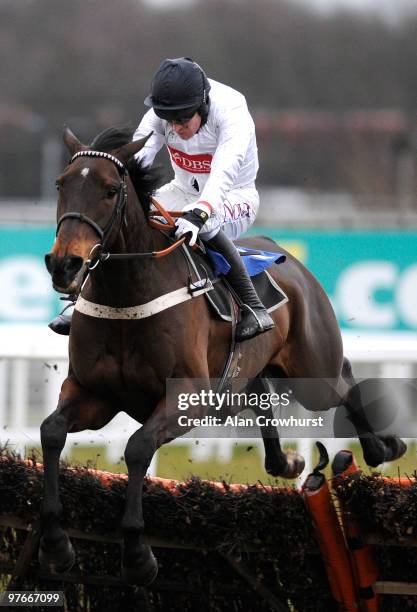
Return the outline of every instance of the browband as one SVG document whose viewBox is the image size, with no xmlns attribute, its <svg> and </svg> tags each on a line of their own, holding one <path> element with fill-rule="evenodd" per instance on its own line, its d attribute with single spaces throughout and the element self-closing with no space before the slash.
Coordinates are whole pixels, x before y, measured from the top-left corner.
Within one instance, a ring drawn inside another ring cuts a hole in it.
<svg viewBox="0 0 417 612">
<path fill-rule="evenodd" d="M 118 159 L 114 156 L 108 153 L 100 151 L 88 150 L 78 151 L 71 159 L 70 162 L 71 163 L 79 157 L 97 157 L 107 159 L 116 165 L 122 172 L 126 172 L 126 166 Z"/>
</svg>

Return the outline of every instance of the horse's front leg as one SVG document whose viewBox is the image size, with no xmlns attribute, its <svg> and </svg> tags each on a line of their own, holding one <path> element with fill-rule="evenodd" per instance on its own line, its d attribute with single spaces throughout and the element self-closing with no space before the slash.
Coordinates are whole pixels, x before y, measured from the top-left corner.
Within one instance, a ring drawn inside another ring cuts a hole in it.
<svg viewBox="0 0 417 612">
<path fill-rule="evenodd" d="M 143 481 L 153 456 L 157 449 L 164 441 L 159 441 L 155 429 L 151 427 L 147 423 L 130 437 L 125 450 L 125 460 L 128 472 L 128 484 L 126 498 L 126 504 L 121 526 L 123 534 L 122 577 L 128 584 L 147 585 L 155 580 L 158 570 L 158 565 L 150 547 L 143 543 L 144 523 L 142 505 Z"/>
<path fill-rule="evenodd" d="M 125 511 L 122 521 L 122 528 L 124 544 L 122 560 L 122 577 L 128 584 L 148 585 L 157 577 L 158 565 L 150 547 L 143 543 L 144 529 L 144 524 L 142 504 L 143 492 L 143 481 L 153 456 L 156 451 L 161 445 L 185 434 L 192 426 L 183 425 L 178 421 L 180 414 L 177 405 L 170 401 L 163 399 L 144 425 L 131 436 L 125 449 L 125 459 L 128 470 L 128 484 Z M 206 407 L 197 406 L 187 415 L 191 418 L 204 416 L 207 411 Z"/>
<path fill-rule="evenodd" d="M 98 429 L 104 426 L 116 413 L 106 402 L 89 394 L 79 386 L 75 379 L 69 377 L 63 383 L 57 408 L 53 413 L 44 420 L 41 426 L 41 438 L 44 466 L 44 489 L 41 513 L 42 534 L 39 551 L 39 561 L 42 566 L 49 571 L 56 573 L 62 573 L 70 570 L 75 560 L 75 554 L 71 543 L 60 523 L 63 508 L 59 496 L 59 460 L 66 441 L 67 434 L 70 430 L 74 432 L 86 429 Z"/>
</svg>

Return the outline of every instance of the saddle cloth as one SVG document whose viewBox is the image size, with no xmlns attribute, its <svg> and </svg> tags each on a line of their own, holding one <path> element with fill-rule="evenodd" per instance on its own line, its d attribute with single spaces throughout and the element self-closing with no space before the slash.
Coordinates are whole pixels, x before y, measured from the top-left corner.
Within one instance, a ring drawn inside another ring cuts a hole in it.
<svg viewBox="0 0 417 612">
<path fill-rule="evenodd" d="M 195 273 L 198 278 L 199 283 L 203 283 L 205 279 L 209 279 L 213 284 L 213 290 L 209 291 L 204 294 L 212 310 L 217 317 L 228 322 L 232 320 L 230 296 L 233 291 L 227 281 L 223 276 L 217 276 L 212 258 L 208 254 L 203 255 L 201 251 L 191 249 L 183 245 L 183 251 Z M 260 299 L 267 309 L 269 313 L 288 302 L 288 297 L 272 277 L 266 269 L 264 271 L 251 276 L 254 287 L 257 292 Z M 276 257 L 277 263 L 284 261 L 286 257 L 277 252 Z M 254 266 L 246 265 L 250 269 Z M 260 252 L 254 251 L 255 255 Z"/>
</svg>

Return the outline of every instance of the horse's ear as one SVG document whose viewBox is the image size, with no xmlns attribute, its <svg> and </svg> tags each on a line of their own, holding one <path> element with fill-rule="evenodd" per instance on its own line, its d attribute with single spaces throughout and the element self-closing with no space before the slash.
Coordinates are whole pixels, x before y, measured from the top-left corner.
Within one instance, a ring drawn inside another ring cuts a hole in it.
<svg viewBox="0 0 417 612">
<path fill-rule="evenodd" d="M 153 133 L 151 131 L 148 135 L 143 138 L 129 143 L 113 151 L 113 153 L 122 163 L 127 164 L 130 159 L 137 153 L 141 150 L 147 141 Z"/>
<path fill-rule="evenodd" d="M 72 156 L 82 150 L 86 150 L 87 149 L 86 145 L 82 144 L 69 128 L 65 125 L 63 133 L 63 140 L 67 148 Z"/>
</svg>

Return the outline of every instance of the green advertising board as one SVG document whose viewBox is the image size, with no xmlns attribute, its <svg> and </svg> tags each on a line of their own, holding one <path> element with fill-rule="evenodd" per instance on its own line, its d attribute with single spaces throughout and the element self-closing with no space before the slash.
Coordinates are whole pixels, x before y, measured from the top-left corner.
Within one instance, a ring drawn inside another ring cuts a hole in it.
<svg viewBox="0 0 417 612">
<path fill-rule="evenodd" d="M 375 331 L 417 331 L 417 232 L 395 231 L 311 231 L 307 232 L 281 231 L 262 228 L 256 228 L 256 233 L 262 233 L 271 237 L 297 257 L 320 281 L 330 298 L 342 328 Z"/>
<path fill-rule="evenodd" d="M 51 280 L 44 263 L 44 255 L 51 249 L 55 236 L 55 226 L 42 227 L 36 226 L 32 227 L 4 226 L 0 228 L 0 288 L 2 286 L 0 304 L 0 323 L 46 323 L 63 307 L 63 303 L 52 289 Z"/>
<path fill-rule="evenodd" d="M 250 232 L 268 235 L 299 258 L 319 280 L 330 297 L 342 328 L 381 332 L 406 330 L 417 331 L 417 232 L 397 231 L 386 232 L 336 231 L 289 231 L 257 227 Z M 51 281 L 44 265 L 44 254 L 49 251 L 53 243 L 55 227 L 14 227 L 2 226 L 0 230 L 0 323 L 47 323 L 62 307 L 62 303 L 51 287 Z"/>
</svg>

